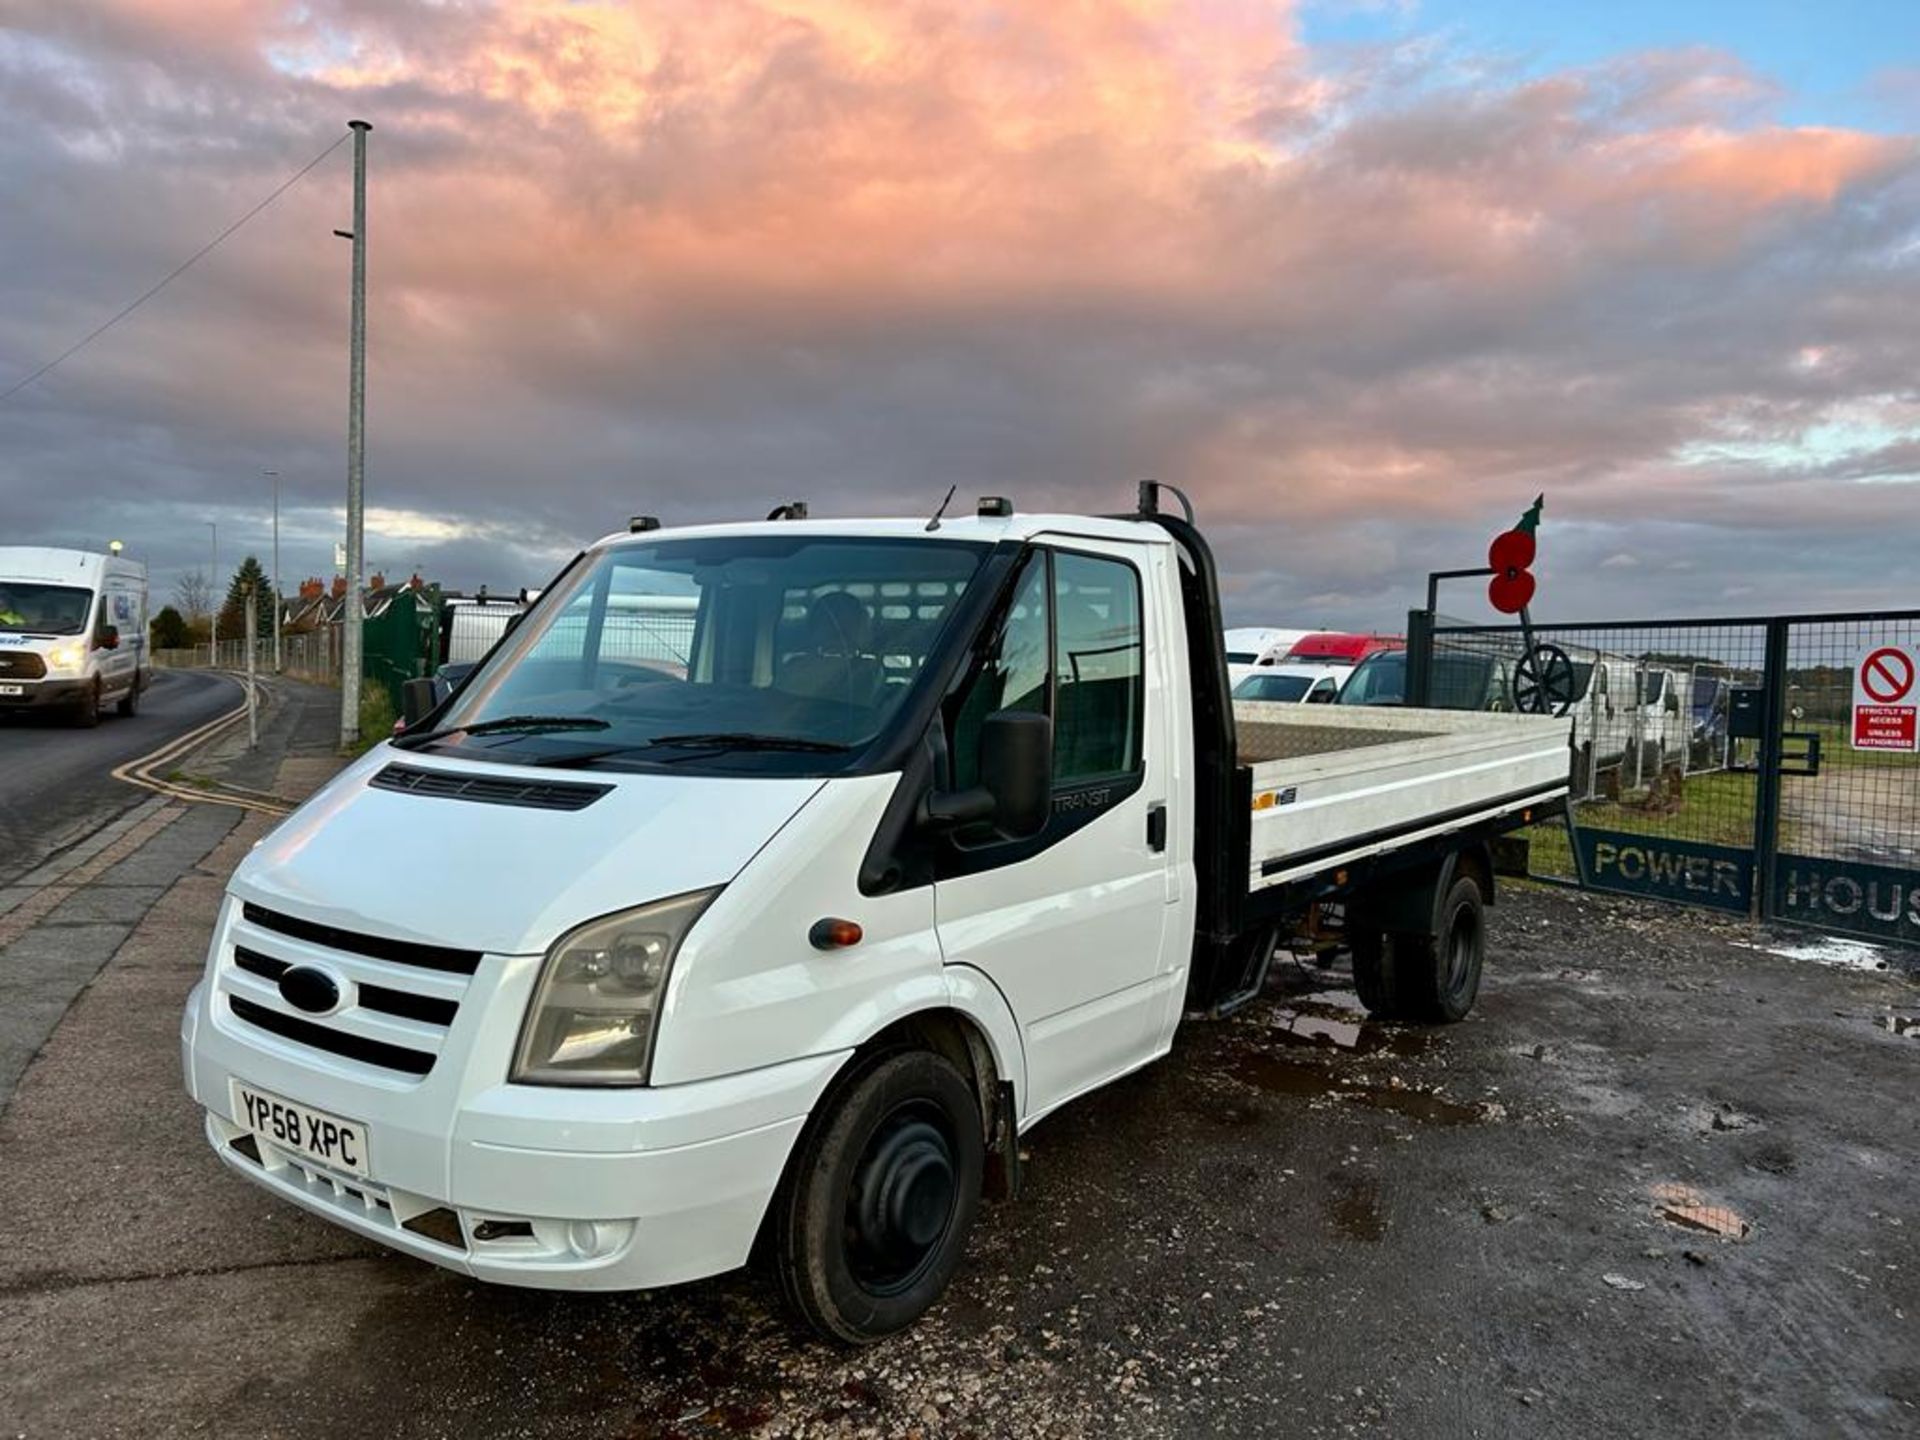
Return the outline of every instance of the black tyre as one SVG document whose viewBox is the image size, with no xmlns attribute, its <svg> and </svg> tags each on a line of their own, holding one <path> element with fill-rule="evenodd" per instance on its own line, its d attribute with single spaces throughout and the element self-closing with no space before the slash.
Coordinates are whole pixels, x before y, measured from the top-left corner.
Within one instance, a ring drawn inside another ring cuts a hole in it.
<svg viewBox="0 0 1920 1440">
<path fill-rule="evenodd" d="M 79 703 L 73 715 L 74 724 L 81 728 L 93 728 L 98 726 L 102 717 L 102 698 L 100 685 L 97 679 Z"/>
<path fill-rule="evenodd" d="M 1440 911 L 1437 935 L 1395 934 L 1390 941 L 1395 1001 L 1404 1017 L 1449 1024 L 1465 1018 L 1475 1002 L 1484 962 L 1485 946 L 1484 904 L 1478 884 L 1469 876 L 1458 876 L 1450 885 Z"/>
<path fill-rule="evenodd" d="M 801 1318 L 820 1335 L 850 1345 L 869 1344 L 908 1327 L 939 1300 L 962 1257 L 981 1194 L 984 1171 L 983 1122 L 972 1086 L 951 1063 L 931 1052 L 915 1051 L 879 1056 L 834 1087 L 800 1143 L 774 1206 L 775 1261 L 784 1295 Z"/>
<path fill-rule="evenodd" d="M 120 716 L 130 718 L 136 716 L 139 710 L 141 689 L 137 677 L 128 691 L 117 703 L 116 710 Z"/>
<path fill-rule="evenodd" d="M 1369 1013 L 1381 1019 L 1397 1018 L 1398 1012 L 1394 970 L 1390 960 L 1390 937 L 1378 929 L 1363 928 L 1350 931 L 1348 939 L 1356 994 Z"/>
</svg>

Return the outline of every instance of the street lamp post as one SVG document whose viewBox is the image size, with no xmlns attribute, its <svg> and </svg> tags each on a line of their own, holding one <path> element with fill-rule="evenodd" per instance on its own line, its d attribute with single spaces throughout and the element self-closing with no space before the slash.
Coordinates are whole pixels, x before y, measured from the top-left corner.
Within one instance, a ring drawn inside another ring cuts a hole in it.
<svg viewBox="0 0 1920 1440">
<path fill-rule="evenodd" d="M 210 614 L 210 665 L 217 667 L 218 656 L 217 649 L 219 606 L 216 595 L 218 564 L 217 523 L 209 520 L 211 547 L 209 581 L 207 594 Z"/>
<path fill-rule="evenodd" d="M 261 473 L 273 481 L 273 536 L 271 614 L 273 629 L 274 672 L 278 675 L 282 669 L 282 619 L 281 612 L 282 598 L 279 547 L 280 474 L 277 470 L 267 469 Z"/>
<path fill-rule="evenodd" d="M 366 324 L 365 303 L 367 227 L 366 202 L 366 139 L 372 125 L 362 120 L 350 120 L 349 127 L 353 133 L 353 229 L 341 233 L 352 242 L 350 297 L 349 404 L 346 538 L 348 594 L 343 624 L 342 700 L 340 738 L 343 748 L 352 746 L 359 737 L 359 706 L 362 678 L 362 594 L 364 555 L 364 412 Z"/>
</svg>

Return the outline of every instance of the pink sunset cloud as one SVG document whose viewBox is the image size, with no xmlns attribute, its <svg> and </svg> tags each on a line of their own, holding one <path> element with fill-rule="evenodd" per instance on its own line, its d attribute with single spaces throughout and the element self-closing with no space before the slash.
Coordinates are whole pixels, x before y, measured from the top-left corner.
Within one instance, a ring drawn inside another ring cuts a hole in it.
<svg viewBox="0 0 1920 1440">
<path fill-rule="evenodd" d="M 628 507 L 603 495 L 609 474 L 714 514 L 805 491 L 844 511 L 918 504 L 950 483 L 1013 490 L 1032 503 L 1113 506 L 1138 474 L 1177 478 L 1228 526 L 1247 565 L 1288 526 L 1339 532 L 1372 570 L 1350 577 L 1355 597 L 1398 595 L 1423 546 L 1455 546 L 1541 487 L 1610 554 L 1660 495 L 1678 523 L 1781 529 L 1804 517 L 1862 544 L 1908 493 L 1885 483 L 1871 496 L 1830 453 L 1794 467 L 1687 457 L 1763 404 L 1790 437 L 1846 405 L 1904 433 L 1917 341 L 1890 328 L 1888 308 L 1913 297 L 1914 138 L 1777 122 L 1769 83 L 1711 52 L 1647 55 L 1531 79 L 1464 78 L 1408 52 L 1331 61 L 1303 45 L 1288 5 L 1265 3 L 765 3 L 392 6 L 129 0 L 86 8 L 18 2 L 7 88 L 73 154 L 104 154 L 46 212 L 78 244 L 129 174 L 202 200 L 169 220 L 150 254 L 170 253 L 323 144 L 349 114 L 374 120 L 375 454 L 397 503 L 591 534 Z M 163 331 L 136 332 L 107 376 L 133 387 L 138 418 L 192 448 L 213 431 L 259 445 L 272 427 L 322 456 L 338 431 L 338 257 L 319 220 L 343 221 L 337 174 L 277 252 L 237 254 L 228 273 L 272 303 L 207 316 L 185 373 L 162 362 Z M 31 307 L 2 331 L 7 355 L 34 353 L 92 311 L 78 301 Z M 88 408 L 79 371 L 38 401 L 47 417 Z M 116 237 L 99 262 L 156 267 L 137 237 Z M 1273 602 L 1320 580 L 1272 575 L 1250 585 Z M 265 383 L 270 426 L 234 400 Z"/>
</svg>

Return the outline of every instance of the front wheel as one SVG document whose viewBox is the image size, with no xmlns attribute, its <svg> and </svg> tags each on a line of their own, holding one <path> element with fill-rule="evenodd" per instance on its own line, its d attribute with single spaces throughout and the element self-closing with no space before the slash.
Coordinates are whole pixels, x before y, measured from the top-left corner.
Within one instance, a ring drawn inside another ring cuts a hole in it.
<svg viewBox="0 0 1920 1440">
<path fill-rule="evenodd" d="M 790 1162 L 789 1174 L 775 1203 L 775 1254 L 782 1290 L 800 1318 L 821 1335 L 851 1345 L 868 1344 L 908 1327 L 938 1301 L 960 1262 L 978 1205 L 984 1172 L 983 1120 L 972 1087 L 953 1065 L 934 1053 L 916 1051 L 879 1057 L 835 1087 Z"/>
<path fill-rule="evenodd" d="M 81 728 L 94 728 L 100 724 L 102 716 L 102 694 L 100 682 L 96 679 L 77 705 L 73 715 L 73 723 Z"/>
</svg>

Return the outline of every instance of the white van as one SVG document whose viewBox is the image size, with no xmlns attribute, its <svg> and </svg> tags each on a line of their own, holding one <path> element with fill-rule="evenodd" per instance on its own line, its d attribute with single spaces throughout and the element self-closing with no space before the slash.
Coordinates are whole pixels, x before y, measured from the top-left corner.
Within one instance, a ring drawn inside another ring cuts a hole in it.
<svg viewBox="0 0 1920 1440">
<path fill-rule="evenodd" d="M 1313 632 L 1307 630 L 1265 627 L 1242 627 L 1226 630 L 1223 637 L 1230 684 L 1237 685 L 1258 667 L 1278 665 L 1294 644 Z"/>
<path fill-rule="evenodd" d="M 134 715 L 153 675 L 147 643 L 147 577 L 145 565 L 113 555 L 54 548 L 0 547 L 0 710 L 59 707 L 81 726 L 95 726 L 109 703 L 125 716 Z"/>
<path fill-rule="evenodd" d="M 256 846 L 234 873 L 180 1031 L 185 1075 L 212 1150 L 233 1173 L 364 1237 L 483 1280 L 560 1289 L 617 1290 L 672 1285 L 740 1266 L 760 1247 L 804 1320 L 842 1342 L 871 1341 L 910 1323 L 936 1301 L 962 1258 L 978 1202 L 1017 1190 L 1023 1136 L 1072 1099 L 1167 1054 L 1182 1016 L 1248 1004 L 1291 927 L 1340 900 L 1360 999 L 1377 1013 L 1444 1023 L 1468 1014 L 1477 991 L 1494 879 L 1493 841 L 1565 803 L 1569 721 L 1547 717 L 1231 702 L 1211 552 L 1193 524 L 1162 513 L 1150 485 L 1135 516 L 1015 515 L 1003 500 L 932 528 L 923 520 L 787 520 L 613 534 L 584 551 L 453 695 L 420 714 L 426 680 L 410 682 L 406 732 L 369 750 Z M 638 643 L 635 621 L 674 597 L 693 600 L 684 644 Z"/>
<path fill-rule="evenodd" d="M 1598 791 L 1601 772 L 1612 772 L 1607 785 L 1634 788 L 1652 783 L 1666 769 L 1686 760 L 1690 726 L 1685 710 L 1690 679 L 1680 672 L 1654 662 L 1579 650 L 1571 652 L 1575 678 L 1574 700 L 1569 712 L 1574 721 L 1576 795 Z"/>
</svg>

